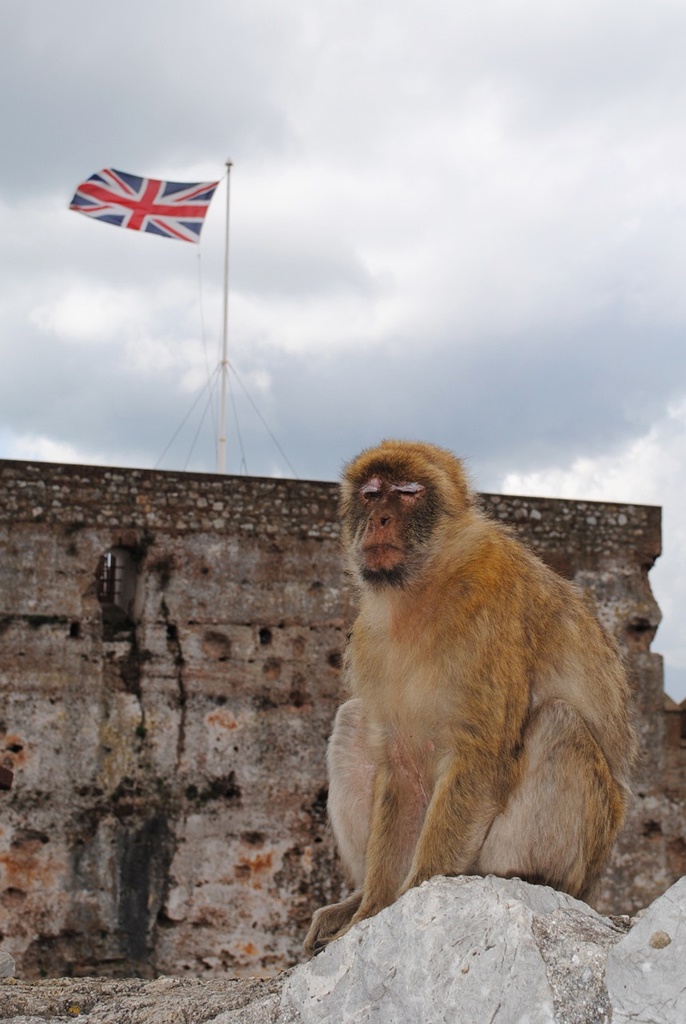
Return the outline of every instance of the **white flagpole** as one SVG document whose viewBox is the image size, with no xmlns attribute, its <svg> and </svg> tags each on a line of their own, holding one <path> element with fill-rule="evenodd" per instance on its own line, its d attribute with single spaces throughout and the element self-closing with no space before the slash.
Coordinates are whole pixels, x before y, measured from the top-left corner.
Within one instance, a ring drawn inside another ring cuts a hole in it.
<svg viewBox="0 0 686 1024">
<path fill-rule="evenodd" d="M 226 160 L 227 173 L 226 180 L 227 185 L 226 208 L 224 283 L 223 324 L 222 358 L 220 363 L 221 383 L 221 393 L 220 418 L 218 444 L 218 458 L 217 473 L 226 474 L 226 399 L 228 372 L 227 346 L 228 338 L 228 293 L 229 271 L 229 222 L 230 200 L 230 173 L 233 162 Z"/>
</svg>

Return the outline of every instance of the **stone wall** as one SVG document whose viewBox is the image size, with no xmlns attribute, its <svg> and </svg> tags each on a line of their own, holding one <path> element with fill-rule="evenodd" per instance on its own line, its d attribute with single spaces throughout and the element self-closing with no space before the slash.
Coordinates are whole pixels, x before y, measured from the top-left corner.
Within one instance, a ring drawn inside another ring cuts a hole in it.
<svg viewBox="0 0 686 1024">
<path fill-rule="evenodd" d="M 0 946 L 13 952 L 22 976 L 106 974 L 270 975 L 296 961 L 311 912 L 343 889 L 326 826 L 325 744 L 336 706 L 344 696 L 340 671 L 345 634 L 354 611 L 339 568 L 336 484 L 12 462 L 0 462 L 0 763 L 14 770 L 13 788 L 0 792 Z M 495 516 L 514 526 L 551 566 L 585 586 L 603 619 L 625 644 L 637 696 L 643 756 L 630 823 L 602 883 L 598 906 L 618 913 L 644 906 L 686 870 L 682 740 L 663 710 L 661 660 L 648 650 L 660 616 L 648 584 L 648 571 L 660 549 L 660 512 L 658 508 L 484 495 L 484 504 Z"/>
</svg>

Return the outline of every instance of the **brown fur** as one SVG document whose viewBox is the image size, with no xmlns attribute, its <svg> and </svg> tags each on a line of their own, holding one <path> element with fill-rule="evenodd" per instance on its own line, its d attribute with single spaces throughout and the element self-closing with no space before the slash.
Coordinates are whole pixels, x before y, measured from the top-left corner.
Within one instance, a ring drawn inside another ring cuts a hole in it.
<svg viewBox="0 0 686 1024">
<path fill-rule="evenodd" d="M 388 441 L 362 454 L 345 469 L 341 499 L 343 540 L 348 569 L 359 586 L 359 612 L 348 649 L 347 670 L 352 698 L 339 709 L 328 753 L 330 784 L 329 811 L 342 859 L 357 889 L 350 898 L 316 913 L 305 946 L 311 952 L 396 900 L 404 891 L 437 874 L 494 874 L 548 884 L 579 897 L 586 895 L 602 868 L 623 821 L 636 742 L 630 721 L 630 695 L 620 656 L 574 586 L 555 575 L 506 530 L 481 514 L 458 459 L 433 445 Z"/>
</svg>

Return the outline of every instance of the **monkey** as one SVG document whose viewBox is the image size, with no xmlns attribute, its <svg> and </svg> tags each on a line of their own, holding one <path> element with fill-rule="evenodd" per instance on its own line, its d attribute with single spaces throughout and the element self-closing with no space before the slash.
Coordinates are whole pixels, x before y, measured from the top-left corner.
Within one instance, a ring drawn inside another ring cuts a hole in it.
<svg viewBox="0 0 686 1024">
<path fill-rule="evenodd" d="M 339 707 L 326 754 L 329 779 L 328 811 L 339 855 L 355 889 L 347 899 L 316 911 L 304 947 L 310 955 L 395 901 L 405 892 L 436 875 L 494 875 L 548 885 L 579 898 L 588 898 L 624 821 L 637 742 L 632 722 L 632 698 L 621 654 L 574 584 L 552 571 L 503 525 L 483 513 L 460 460 L 446 449 L 431 444 L 389 440 L 362 453 L 345 467 L 339 497 L 344 565 L 357 593 L 358 609 L 346 650 L 345 671 L 351 697 Z"/>
</svg>

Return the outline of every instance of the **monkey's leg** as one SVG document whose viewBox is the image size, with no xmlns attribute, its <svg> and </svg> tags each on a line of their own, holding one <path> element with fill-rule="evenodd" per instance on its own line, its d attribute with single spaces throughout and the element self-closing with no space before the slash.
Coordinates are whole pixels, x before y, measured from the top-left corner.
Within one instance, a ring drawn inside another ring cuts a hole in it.
<svg viewBox="0 0 686 1024">
<path fill-rule="evenodd" d="M 366 730 L 362 717 L 361 701 L 353 698 L 339 708 L 327 751 L 329 783 L 328 811 L 341 860 L 358 890 L 341 902 L 319 909 L 315 914 L 304 944 L 305 951 L 311 954 L 325 945 L 342 929 L 346 927 L 359 907 L 362 897 L 361 887 L 364 879 L 366 846 L 368 841 L 375 769 L 368 752 Z"/>
<path fill-rule="evenodd" d="M 365 873 L 365 857 L 369 834 L 375 773 L 376 769 L 369 752 L 367 730 L 362 715 L 362 702 L 358 699 L 350 699 L 339 708 L 327 749 L 327 764 L 329 781 L 328 812 L 340 857 L 348 874 L 358 888 L 363 884 Z"/>
<path fill-rule="evenodd" d="M 572 706 L 559 699 L 542 704 L 533 715 L 524 735 L 520 782 L 502 811 L 494 820 L 473 869 L 477 873 L 521 878 L 548 885 L 578 897 L 587 893 L 603 866 L 623 819 L 626 795 L 611 776 L 606 760 L 583 719 Z"/>
</svg>

